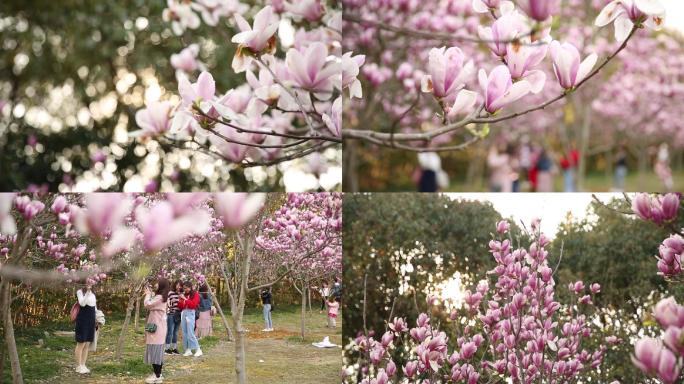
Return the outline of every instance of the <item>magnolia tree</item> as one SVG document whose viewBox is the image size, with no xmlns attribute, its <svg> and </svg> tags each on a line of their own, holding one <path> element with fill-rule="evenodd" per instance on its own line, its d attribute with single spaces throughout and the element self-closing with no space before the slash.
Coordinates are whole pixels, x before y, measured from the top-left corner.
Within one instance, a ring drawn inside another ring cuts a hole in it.
<svg viewBox="0 0 684 384">
<path fill-rule="evenodd" d="M 261 236 L 257 239 L 259 247 L 265 251 L 265 257 L 260 261 L 259 270 L 264 270 L 261 274 L 269 279 L 277 278 L 283 267 L 292 271 L 288 277 L 301 295 L 301 337 L 305 338 L 306 322 L 306 305 L 310 287 L 316 283 L 342 274 L 342 245 L 340 236 L 342 199 L 340 195 L 312 194 L 289 194 L 287 203 L 275 212 L 266 222 Z M 311 257 L 301 258 L 304 254 Z"/>
<path fill-rule="evenodd" d="M 341 142 L 341 114 L 343 89 L 350 86 L 341 75 L 341 64 L 346 60 L 341 54 L 341 4 L 337 1 L 308 0 L 302 1 L 268 1 L 271 5 L 252 7 L 235 0 L 209 1 L 202 0 L 188 1 L 168 0 L 168 7 L 164 12 L 164 19 L 172 24 L 174 33 L 183 37 L 187 29 L 197 29 L 202 22 L 225 33 L 226 39 L 235 44 L 236 53 L 232 61 L 232 70 L 246 79 L 242 85 L 226 90 L 217 89 L 212 74 L 198 58 L 202 46 L 192 43 L 169 59 L 177 74 L 179 102 L 159 101 L 150 102 L 136 114 L 136 122 L 141 129 L 133 134 L 142 141 L 153 140 L 179 147 L 198 154 L 204 154 L 241 167 L 270 166 L 309 156 L 311 172 L 318 175 L 325 166 L 325 154 L 335 157 Z"/>
<path fill-rule="evenodd" d="M 409 325 L 401 316 L 388 319 L 386 331 L 376 337 L 366 329 L 352 342 L 350 356 L 357 359 L 347 367 L 345 381 L 378 384 L 393 383 L 488 383 L 501 382 L 524 383 L 557 383 L 570 382 L 599 369 L 608 345 L 617 341 L 612 336 L 603 341 L 591 316 L 594 309 L 592 298 L 601 291 L 598 284 L 585 285 L 581 280 L 567 285 L 574 300 L 564 305 L 556 300 L 555 270 L 550 267 L 546 247 L 549 241 L 539 230 L 538 222 L 533 223 L 533 241 L 529 248 L 513 249 L 511 238 L 505 239 L 510 224 L 502 220 L 497 226 L 499 238 L 489 242 L 489 250 L 496 262 L 497 266 L 486 274 L 492 279 L 481 280 L 472 291 L 465 291 L 463 307 L 444 314 L 445 308 L 435 307 L 435 298 L 427 299 L 433 313 L 420 313 L 415 326 Z M 444 323 L 439 319 L 443 316 L 448 317 Z"/>
<path fill-rule="evenodd" d="M 244 309 L 250 292 L 269 287 L 285 279 L 301 266 L 314 260 L 333 266 L 334 262 L 327 262 L 327 258 L 335 257 L 339 252 L 325 251 L 341 246 L 341 205 L 342 195 L 337 193 L 291 194 L 287 195 L 273 194 L 217 194 L 214 199 L 215 215 L 221 219 L 226 241 L 223 256 L 217 264 L 224 279 L 230 302 L 235 343 L 236 383 L 247 383 L 245 352 L 246 330 L 243 323 Z"/>
<path fill-rule="evenodd" d="M 349 145 L 349 162 L 353 162 L 354 141 L 410 151 L 460 151 L 487 137 L 492 124 L 514 128 L 511 132 L 543 129 L 545 133 L 569 120 L 563 113 L 570 105 L 576 113 L 589 120 L 592 107 L 605 116 L 616 111 L 612 105 L 603 109 L 613 98 L 603 97 L 593 104 L 602 83 L 619 92 L 605 76 L 600 80 L 599 73 L 636 39 L 642 47 L 649 46 L 664 59 L 670 52 L 667 46 L 675 46 L 675 39 L 651 43 L 650 31 L 660 29 L 666 10 L 657 0 L 602 1 L 598 0 L 549 1 L 543 0 L 502 1 L 498 0 L 414 1 L 367 1 L 345 0 L 343 46 L 366 54 L 365 63 L 360 69 L 363 97 L 348 104 L 343 135 Z M 644 75 L 632 77 L 659 84 L 668 82 L 670 70 L 658 65 L 664 75 Z M 641 65 L 629 65 L 635 59 L 621 64 L 609 74 L 622 79 L 623 73 L 635 73 Z M 614 35 L 609 39 L 599 30 L 614 24 Z M 627 83 L 630 96 L 640 91 L 636 83 Z M 674 55 L 672 73 L 677 73 L 681 59 Z M 369 125 L 368 120 L 381 113 L 384 118 Z M 665 102 L 668 97 L 661 93 L 656 100 Z M 675 87 L 671 87 L 675 95 L 681 94 Z M 623 109 L 623 114 L 635 112 Z"/>
<path fill-rule="evenodd" d="M 656 338 L 652 337 L 644 337 L 635 342 L 635 352 L 632 358 L 633 363 L 646 374 L 668 384 L 684 382 L 684 375 L 681 370 L 684 363 L 684 305 L 678 304 L 674 297 L 669 297 L 658 302 L 654 308 L 653 313 L 658 325 L 662 330 L 662 335 Z M 672 229 L 672 235 L 663 241 L 658 250 L 657 261 L 657 273 L 672 284 L 680 284 L 684 279 L 684 274 L 682 270 L 682 255 L 684 251 L 683 229 L 674 227 L 673 223 L 680 211 L 680 196 L 676 194 L 658 195 L 654 196 L 644 193 L 636 195 L 632 202 L 633 211 L 639 218 Z"/>
</svg>

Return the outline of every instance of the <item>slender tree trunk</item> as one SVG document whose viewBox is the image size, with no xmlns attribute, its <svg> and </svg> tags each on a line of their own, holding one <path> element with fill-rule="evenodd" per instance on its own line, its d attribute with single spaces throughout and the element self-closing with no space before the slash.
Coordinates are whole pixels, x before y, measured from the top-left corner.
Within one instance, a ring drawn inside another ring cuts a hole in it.
<svg viewBox="0 0 684 384">
<path fill-rule="evenodd" d="M 6 348 L 4 342 L 0 342 L 0 378 L 1 380 L 4 376 Z M 3 293 L 3 281 L 0 277 L 0 301 L 2 301 Z M 0 330 L 4 336 L 4 327 L 3 323 L 4 323 L 3 319 L 0 319 Z M 3 308 L 4 311 L 0 313 L 5 313 Z"/>
<path fill-rule="evenodd" d="M 234 341 L 234 339 L 232 331 L 224 314 L 219 302 L 218 298 L 207 281 L 206 285 L 213 299 L 213 301 L 222 320 L 222 322 L 226 330 L 228 336 L 228 340 L 230 341 Z"/>
<path fill-rule="evenodd" d="M 578 151 L 579 153 L 579 163 L 577 171 L 576 180 L 577 190 L 583 192 L 586 175 L 588 157 L 587 154 L 590 135 L 591 131 L 592 115 L 592 109 L 586 107 L 584 119 L 581 126 L 581 132 Z"/>
<path fill-rule="evenodd" d="M 310 312 L 314 311 L 312 309 L 311 290 L 310 287 L 307 286 L 307 297 L 309 313 Z"/>
<path fill-rule="evenodd" d="M 307 294 L 308 288 L 306 287 L 302 287 L 301 294 L 302 305 L 301 306 L 301 337 L 303 341 L 305 337 L 306 319 L 306 312 Z"/>
<path fill-rule="evenodd" d="M 11 284 L 4 280 L 0 286 L 0 291 L 2 298 L 1 306 L 3 317 L 3 322 L 4 334 L 12 372 L 12 384 L 23 384 L 23 378 L 16 343 L 11 313 Z"/>
<path fill-rule="evenodd" d="M 139 329 L 138 328 L 139 321 L 140 307 L 140 296 L 138 295 L 136 295 L 135 308 L 134 327 L 135 330 Z"/>
<path fill-rule="evenodd" d="M 137 286 L 129 297 L 127 305 L 126 315 L 118 340 L 116 348 L 115 357 L 118 360 L 122 358 L 124 346 L 126 338 L 127 329 L 130 322 L 131 314 L 134 308 L 136 297 L 138 296 L 138 292 Z"/>
<path fill-rule="evenodd" d="M 643 144 L 638 145 L 638 150 L 640 155 L 638 158 L 638 181 L 640 190 L 647 190 L 643 188 L 646 184 L 646 175 L 648 171 L 648 165 L 649 157 L 648 148 Z"/>
<path fill-rule="evenodd" d="M 343 146 L 344 171 L 345 170 L 344 174 L 343 187 L 344 191 L 351 192 L 359 192 L 359 186 L 358 171 L 357 146 L 359 144 L 352 140 L 346 140 Z"/>
<path fill-rule="evenodd" d="M 235 368 L 238 384 L 247 384 L 245 353 L 245 331 L 242 324 L 242 316 L 233 312 L 233 322 L 235 330 Z"/>
</svg>

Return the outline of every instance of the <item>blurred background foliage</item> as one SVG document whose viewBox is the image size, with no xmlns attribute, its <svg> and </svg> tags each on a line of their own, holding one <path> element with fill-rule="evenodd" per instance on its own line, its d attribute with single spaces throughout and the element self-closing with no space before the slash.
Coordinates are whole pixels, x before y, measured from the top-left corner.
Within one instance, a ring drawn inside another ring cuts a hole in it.
<svg viewBox="0 0 684 384">
<path fill-rule="evenodd" d="M 457 200 L 442 195 L 385 193 L 381 194 L 347 194 L 344 203 L 344 281 L 351 282 L 345 292 L 343 334 L 346 342 L 364 330 L 363 313 L 364 277 L 366 277 L 366 327 L 380 336 L 386 330 L 386 322 L 390 317 L 404 316 L 412 328 L 419 313 L 429 311 L 426 301 L 428 288 L 452 277 L 455 272 L 461 272 L 464 289 L 471 289 L 495 265 L 487 246 L 501 216 L 488 202 Z M 655 335 L 659 333 L 651 314 L 651 308 L 660 299 L 667 296 L 684 297 L 684 290 L 680 285 L 669 284 L 657 274 L 655 255 L 662 240 L 669 236 L 670 231 L 621 213 L 632 211 L 625 199 L 616 199 L 606 204 L 593 202 L 588 208 L 588 217 L 580 219 L 569 216 L 559 228 L 548 248 L 550 265 L 561 263 L 556 275 L 556 297 L 562 303 L 568 303 L 571 298 L 567 285 L 578 280 L 601 283 L 602 289 L 595 299 L 597 310 L 590 313 L 601 331 L 585 345 L 591 349 L 609 333 L 618 336 L 622 344 L 610 347 L 601 370 L 591 373 L 598 382 L 646 380 L 630 361 L 636 335 L 640 332 Z M 512 222 L 512 237 L 515 247 L 527 247 L 530 239 L 522 223 Z M 448 313 L 431 308 L 431 315 L 438 318 L 448 335 L 456 328 L 446 319 Z M 681 217 L 674 227 L 684 227 Z M 406 264 L 412 264 L 412 272 L 407 273 Z"/>
<path fill-rule="evenodd" d="M 0 55 L 0 185 L 3 190 L 38 189 L 120 190 L 130 181 L 130 189 L 140 189 L 152 182 L 163 188 L 179 190 L 204 189 L 268 190 L 283 189 L 283 172 L 281 167 L 243 169 L 200 155 L 195 155 L 152 140 L 143 143 L 129 138 L 128 133 L 138 129 L 135 123 L 135 111 L 144 106 L 145 97 L 161 95 L 162 99 L 173 99 L 177 89 L 175 73 L 169 62 L 170 56 L 193 42 L 201 47 L 199 58 L 215 76 L 218 91 L 222 92 L 244 83 L 244 74 L 234 75 L 230 66 L 234 51 L 232 20 L 222 19 L 217 27 L 202 25 L 197 30 L 187 30 L 183 36 L 175 36 L 161 15 L 167 1 L 127 0 L 105 1 L 67 0 L 0 1 L 0 34 L 3 40 Z"/>
</svg>

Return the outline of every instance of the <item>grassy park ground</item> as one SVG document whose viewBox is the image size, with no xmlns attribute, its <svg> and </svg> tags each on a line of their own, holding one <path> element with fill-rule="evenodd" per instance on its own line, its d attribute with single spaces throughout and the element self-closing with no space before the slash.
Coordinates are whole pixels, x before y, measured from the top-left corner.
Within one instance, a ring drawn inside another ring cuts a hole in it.
<svg viewBox="0 0 684 384">
<path fill-rule="evenodd" d="M 652 172 L 642 173 L 632 172 L 626 177 L 625 184 L 626 191 L 631 192 L 643 191 L 658 192 L 666 192 L 665 187 L 657 176 Z M 605 173 L 589 173 L 585 179 L 584 188 L 583 192 L 610 192 L 613 187 L 613 181 L 612 177 L 607 177 Z M 470 192 L 477 191 L 486 192 L 488 187 L 485 179 L 478 185 L 468 185 L 458 180 L 454 180 L 447 191 L 454 192 Z M 673 171 L 674 191 L 679 191 L 684 190 L 684 171 Z M 562 175 L 558 173 L 554 179 L 555 192 L 563 192 Z"/>
<path fill-rule="evenodd" d="M 341 344 L 341 321 L 335 331 L 325 327 L 326 315 L 315 310 L 307 314 L 307 335 L 303 341 L 300 335 L 300 306 L 287 307 L 279 307 L 273 312 L 274 332 L 262 333 L 263 323 L 261 312 L 256 309 L 246 311 L 245 322 L 248 333 L 246 349 L 248 379 L 250 383 L 281 383 L 285 384 L 306 383 L 338 383 L 341 366 L 341 348 L 321 349 L 313 347 L 310 343 L 322 340 L 324 336 L 329 336 L 332 343 Z M 56 336 L 53 332 L 74 330 L 70 324 L 62 323 L 41 327 L 16 330 L 17 340 L 25 381 L 29 383 L 139 383 L 151 373 L 151 368 L 143 363 L 144 347 L 144 317 L 140 319 L 137 329 L 133 329 L 132 319 L 128 332 L 124 355 L 121 361 L 114 360 L 114 351 L 123 321 L 123 316 L 109 315 L 106 326 L 100 332 L 97 352 L 90 354 L 87 365 L 92 373 L 84 376 L 73 373 L 73 336 Z M 165 383 L 234 383 L 234 343 L 228 341 L 219 316 L 214 316 L 214 336 L 199 340 L 205 356 L 199 357 L 165 356 L 164 373 Z M 9 383 L 9 376 L 7 371 L 1 381 Z M 4 370 L 9 371 L 9 363 Z"/>
</svg>

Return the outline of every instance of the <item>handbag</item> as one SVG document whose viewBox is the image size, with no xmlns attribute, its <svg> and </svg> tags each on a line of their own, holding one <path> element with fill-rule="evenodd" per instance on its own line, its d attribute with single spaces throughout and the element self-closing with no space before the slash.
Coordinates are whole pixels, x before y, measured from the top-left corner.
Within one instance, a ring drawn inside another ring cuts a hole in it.
<svg viewBox="0 0 684 384">
<path fill-rule="evenodd" d="M 145 326 L 145 331 L 149 333 L 155 333 L 157 329 L 157 325 L 154 323 L 147 323 Z"/>
<path fill-rule="evenodd" d="M 70 311 L 70 318 L 71 322 L 75 322 L 80 311 L 80 306 L 78 302 L 75 302 Z"/>
</svg>

